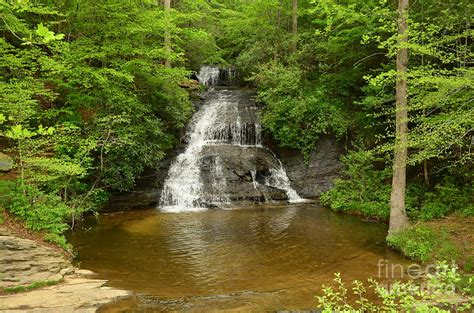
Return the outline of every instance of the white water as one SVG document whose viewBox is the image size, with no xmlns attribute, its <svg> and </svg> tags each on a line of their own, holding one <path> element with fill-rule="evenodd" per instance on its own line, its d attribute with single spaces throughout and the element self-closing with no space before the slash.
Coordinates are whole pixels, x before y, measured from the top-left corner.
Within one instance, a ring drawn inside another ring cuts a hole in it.
<svg viewBox="0 0 474 313">
<path fill-rule="evenodd" d="M 202 191 L 202 183 L 200 177 L 199 158 L 199 154 L 208 141 L 209 131 L 216 124 L 221 112 L 221 108 L 227 104 L 228 100 L 225 93 L 221 93 L 218 98 L 210 102 L 199 110 L 193 118 L 189 144 L 183 153 L 178 156 L 176 161 L 170 167 L 161 197 L 161 204 L 162 210 L 172 212 L 193 211 L 197 211 L 206 209 L 199 201 Z"/>
<path fill-rule="evenodd" d="M 199 82 L 207 86 L 212 86 L 217 84 L 218 83 L 220 71 L 218 67 L 210 66 L 203 66 L 200 70 L 199 74 L 197 76 L 199 80 Z"/>
<path fill-rule="evenodd" d="M 193 117 L 189 134 L 189 143 L 184 152 L 180 154 L 170 168 L 162 191 L 160 204 L 161 210 L 169 212 L 197 211 L 206 209 L 206 205 L 201 201 L 204 193 L 200 169 L 200 154 L 205 145 L 220 145 L 225 144 L 245 147 L 250 146 L 263 148 L 271 152 L 279 164 L 279 168 L 270 169 L 270 176 L 265 178 L 265 184 L 285 191 L 290 202 L 298 202 L 302 200 L 291 187 L 290 182 L 280 161 L 271 151 L 263 147 L 261 143 L 261 127 L 258 121 L 242 123 L 238 107 L 239 101 L 233 97 L 227 90 L 217 91 L 217 97 L 207 102 Z M 225 190 L 226 184 L 222 169 L 222 159 L 216 155 L 212 164 L 211 179 L 212 197 L 211 202 L 221 204 L 230 202 L 223 196 L 221 191 Z M 219 79 L 219 68 L 207 66 L 201 69 L 198 77 L 203 84 L 209 85 L 216 84 Z M 257 190 L 256 171 L 251 171 L 253 185 Z M 235 73 L 228 73 L 231 79 L 235 77 Z"/>
<path fill-rule="evenodd" d="M 251 172 L 252 182 L 254 188 L 257 189 L 258 183 L 256 180 L 256 170 L 252 170 Z"/>
<path fill-rule="evenodd" d="M 286 192 L 288 199 L 290 203 L 295 203 L 304 201 L 291 186 L 290 182 L 287 176 L 285 169 L 281 166 L 276 169 L 270 169 L 270 176 L 265 179 L 265 184 L 269 186 L 275 187 L 283 190 Z"/>
</svg>

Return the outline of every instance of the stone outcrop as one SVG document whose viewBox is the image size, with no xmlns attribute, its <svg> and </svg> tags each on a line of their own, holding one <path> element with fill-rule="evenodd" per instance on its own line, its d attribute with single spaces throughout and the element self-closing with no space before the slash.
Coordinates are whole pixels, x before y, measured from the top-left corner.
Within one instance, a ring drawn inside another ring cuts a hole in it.
<svg viewBox="0 0 474 313">
<path fill-rule="evenodd" d="M 43 246 L 32 240 L 17 237 L 7 230 L 0 228 L 0 289 L 23 286 L 24 287 L 42 283 L 49 286 L 29 291 L 12 294 L 7 294 L 0 296 L 0 312 L 17 312 L 21 311 L 36 312 L 94 312 L 102 305 L 113 301 L 118 298 L 129 295 L 128 291 L 115 289 L 107 286 L 107 281 L 91 278 L 94 274 L 93 272 L 76 268 L 60 253 L 48 247 Z"/>
<path fill-rule="evenodd" d="M 228 145 L 217 145 L 215 146 L 205 146 L 202 152 L 202 159 L 200 163 L 202 180 L 206 194 L 204 197 L 206 201 L 213 202 L 213 200 L 243 201 L 263 202 L 267 200 L 287 200 L 287 196 L 284 190 L 265 185 L 265 179 L 271 175 L 269 169 L 276 168 L 280 166 L 275 157 L 270 152 L 265 149 L 254 147 L 244 147 Z M 214 199 L 217 195 L 220 199 Z"/>
<path fill-rule="evenodd" d="M 0 288 L 12 287 L 21 285 L 24 286 L 40 281 L 58 281 L 62 279 L 61 271 L 69 267 L 70 263 L 61 255 L 50 248 L 38 245 L 35 241 L 15 237 L 11 235 L 0 235 Z"/>
<path fill-rule="evenodd" d="M 103 280 L 87 278 L 79 274 L 72 274 L 65 277 L 60 284 L 39 289 L 24 293 L 15 294 L 4 296 L 0 296 L 0 312 L 95 312 L 103 305 L 111 302 L 121 297 L 129 295 L 129 291 L 119 290 L 106 286 L 107 281 Z"/>
<path fill-rule="evenodd" d="M 283 164 L 293 187 L 298 193 L 302 197 L 310 199 L 319 197 L 322 192 L 328 191 L 331 187 L 335 179 L 341 175 L 342 167 L 340 160 L 343 150 L 340 143 L 331 137 L 321 137 L 316 147 L 311 153 L 308 162 L 305 163 L 304 157 L 299 151 L 292 149 L 278 148 L 275 143 L 271 145 L 273 149 Z"/>
<path fill-rule="evenodd" d="M 9 156 L 5 154 L 0 152 L 0 172 L 7 172 L 13 169 L 14 162 L 12 158 Z"/>
</svg>

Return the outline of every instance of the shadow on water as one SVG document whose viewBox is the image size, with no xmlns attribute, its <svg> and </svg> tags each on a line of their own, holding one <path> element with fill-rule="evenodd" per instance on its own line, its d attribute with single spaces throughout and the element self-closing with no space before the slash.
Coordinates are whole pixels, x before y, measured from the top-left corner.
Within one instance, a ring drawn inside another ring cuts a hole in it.
<svg viewBox="0 0 474 313">
<path fill-rule="evenodd" d="M 80 266 L 97 272 L 99 277 L 109 280 L 111 286 L 127 289 L 136 292 L 137 296 L 105 307 L 102 311 L 113 312 L 127 308 L 133 311 L 181 311 L 185 310 L 204 311 L 223 309 L 246 311 L 264 311 L 284 309 L 300 309 L 316 307 L 314 297 L 319 291 L 322 284 L 329 284 L 335 272 L 341 272 L 346 280 L 366 280 L 368 276 L 379 277 L 378 261 L 387 259 L 391 264 L 408 264 L 407 260 L 388 249 L 385 244 L 386 225 L 364 222 L 355 217 L 336 214 L 314 204 L 303 204 L 289 205 L 258 205 L 251 208 L 228 210 L 212 210 L 190 213 L 164 213 L 154 210 L 131 212 L 101 216 L 98 223 L 91 219 L 83 228 L 69 234 L 69 240 L 77 249 Z M 386 279 L 384 270 L 381 270 L 382 279 Z"/>
</svg>

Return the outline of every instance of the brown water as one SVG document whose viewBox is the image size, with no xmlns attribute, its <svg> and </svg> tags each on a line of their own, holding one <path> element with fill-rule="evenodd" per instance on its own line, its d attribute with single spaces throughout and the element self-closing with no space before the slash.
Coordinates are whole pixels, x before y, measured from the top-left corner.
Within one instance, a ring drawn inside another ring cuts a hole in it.
<svg viewBox="0 0 474 313">
<path fill-rule="evenodd" d="M 313 204 L 298 204 L 281 206 L 256 206 L 252 208 L 228 210 L 212 210 L 190 213 L 161 213 L 155 210 L 140 211 L 101 216 L 98 223 L 92 221 L 69 235 L 69 240 L 77 249 L 81 267 L 97 272 L 99 277 L 110 280 L 110 285 L 134 291 L 137 296 L 108 306 L 103 311 L 112 312 L 127 310 L 143 312 L 174 311 L 271 311 L 287 309 L 307 309 L 316 307 L 314 296 L 319 294 L 321 284 L 330 284 L 335 272 L 341 272 L 345 280 L 365 280 L 370 276 L 379 277 L 378 261 L 387 259 L 389 263 L 408 264 L 407 260 L 387 248 L 384 241 L 387 229 L 383 224 L 365 222 L 356 217 L 337 214 Z M 382 279 L 386 279 L 384 266 L 381 270 Z"/>
</svg>

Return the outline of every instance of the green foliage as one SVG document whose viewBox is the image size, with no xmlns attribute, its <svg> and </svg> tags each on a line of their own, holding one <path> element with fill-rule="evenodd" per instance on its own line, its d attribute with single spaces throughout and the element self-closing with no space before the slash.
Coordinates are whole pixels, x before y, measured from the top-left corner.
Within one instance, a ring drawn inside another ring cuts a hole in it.
<svg viewBox="0 0 474 313">
<path fill-rule="evenodd" d="M 59 246 L 60 247 L 67 251 L 71 251 L 72 247 L 72 245 L 68 243 L 66 238 L 65 237 L 65 236 L 54 233 L 48 233 L 42 238 L 47 242 L 49 242 Z"/>
<path fill-rule="evenodd" d="M 387 160 L 379 157 L 372 151 L 360 150 L 348 152 L 341 160 L 344 166 L 342 177 L 335 180 L 333 188 L 321 195 L 320 199 L 323 204 L 336 211 L 355 213 L 388 221 L 389 215 L 390 183 L 391 173 Z M 408 183 L 406 203 L 408 216 L 414 220 L 426 221 L 442 217 L 455 212 L 468 216 L 473 214 L 473 207 L 472 200 L 473 190 L 471 185 L 466 185 L 461 182 L 456 182 L 452 177 L 448 176 L 431 189 L 423 183 L 416 181 Z"/>
<path fill-rule="evenodd" d="M 373 153 L 361 150 L 352 152 L 343 157 L 342 161 L 345 166 L 343 174 L 345 178 L 337 179 L 334 183 L 334 187 L 329 191 L 321 195 L 321 202 L 334 210 L 339 211 L 357 213 L 361 213 L 366 216 L 375 217 L 383 220 L 387 220 L 389 216 L 389 210 L 390 186 L 389 182 L 390 176 L 390 172 L 388 168 L 381 170 L 377 170 L 374 166 L 378 161 L 381 168 L 384 168 L 384 160 L 376 158 Z"/>
<path fill-rule="evenodd" d="M 37 30 L 36 28 L 35 32 L 38 36 L 42 37 L 42 43 L 48 43 L 55 40 L 60 40 L 64 38 L 64 34 L 55 34 L 55 33 L 51 31 L 41 23 L 37 25 Z"/>
<path fill-rule="evenodd" d="M 472 203 L 473 187 L 470 185 L 463 185 L 458 182 L 455 182 L 452 177 L 446 177 L 444 181 L 437 184 L 433 190 L 417 190 L 418 196 L 421 200 L 419 208 L 411 209 L 409 213 L 414 218 L 426 221 L 437 218 L 443 217 L 453 212 L 457 212 L 467 216 L 474 214 L 474 204 Z"/>
<path fill-rule="evenodd" d="M 266 64 L 255 78 L 260 89 L 259 99 L 266 104 L 263 117 L 263 126 L 284 146 L 299 149 L 308 157 L 310 151 L 314 149 L 318 141 L 319 136 L 323 134 L 335 134 L 340 137 L 344 134 L 347 128 L 347 118 L 341 108 L 342 104 L 336 101 L 324 97 L 324 91 L 314 87 L 310 88 L 303 85 L 301 71 L 294 67 L 284 67 L 279 64 Z"/>
<path fill-rule="evenodd" d="M 10 213 L 25 220 L 30 229 L 49 232 L 50 239 L 64 246 L 63 231 L 86 212 L 97 210 L 107 199 L 107 190 L 128 190 L 133 188 L 136 178 L 147 168 L 155 168 L 176 141 L 176 135 L 183 128 L 193 111 L 188 92 L 180 86 L 191 72 L 182 66 L 195 69 L 203 62 L 219 59 L 219 52 L 211 32 L 213 27 L 201 21 L 207 13 L 215 13 L 215 3 L 198 0 L 183 1 L 168 13 L 155 1 L 132 0 L 126 3 L 117 0 L 104 2 L 72 0 L 63 3 L 34 1 L 1 1 L 0 42 L 0 126 L 1 144 L 15 159 L 21 183 L 2 183 L 2 202 Z M 170 52 L 163 47 L 165 33 L 169 35 L 173 44 Z M 164 65 L 166 58 L 175 66 L 170 69 Z"/>
<path fill-rule="evenodd" d="M 428 226 L 418 225 L 414 225 L 395 234 L 390 235 L 386 238 L 389 245 L 401 251 L 406 256 L 414 260 L 425 262 L 433 260 L 446 260 L 450 261 L 455 260 L 459 257 L 460 252 L 451 240 L 448 234 L 443 229 L 434 229 Z"/>
<path fill-rule="evenodd" d="M 451 312 L 452 309 L 458 312 L 468 311 L 474 303 L 472 299 L 467 300 L 463 297 L 466 293 L 466 289 L 455 290 L 462 278 L 455 266 L 451 266 L 444 262 L 437 263 L 435 274 L 428 274 L 428 280 L 421 286 L 416 284 L 412 281 L 408 282 L 402 282 L 396 281 L 387 287 L 371 278 L 368 281 L 370 286 L 366 288 L 361 281 L 353 281 L 351 291 L 342 280 L 341 275 L 337 272 L 334 279 L 335 287 L 322 287 L 323 295 L 317 297 L 319 308 L 324 312 L 443 312 Z M 377 301 L 370 301 L 367 295 L 368 290 L 372 291 L 377 298 Z M 461 302 L 453 304 L 452 302 L 453 298 L 458 298 Z M 348 296 L 352 296 L 356 299 L 352 304 Z"/>
<path fill-rule="evenodd" d="M 0 198 L 0 205 L 16 216 L 22 219 L 25 223 L 26 227 L 34 231 L 44 231 L 61 236 L 65 230 L 69 228 L 67 222 L 73 214 L 71 208 L 66 205 L 59 196 L 52 194 L 48 194 L 31 185 L 26 185 L 20 181 L 0 180 L 0 188 L 2 196 Z"/>
</svg>

